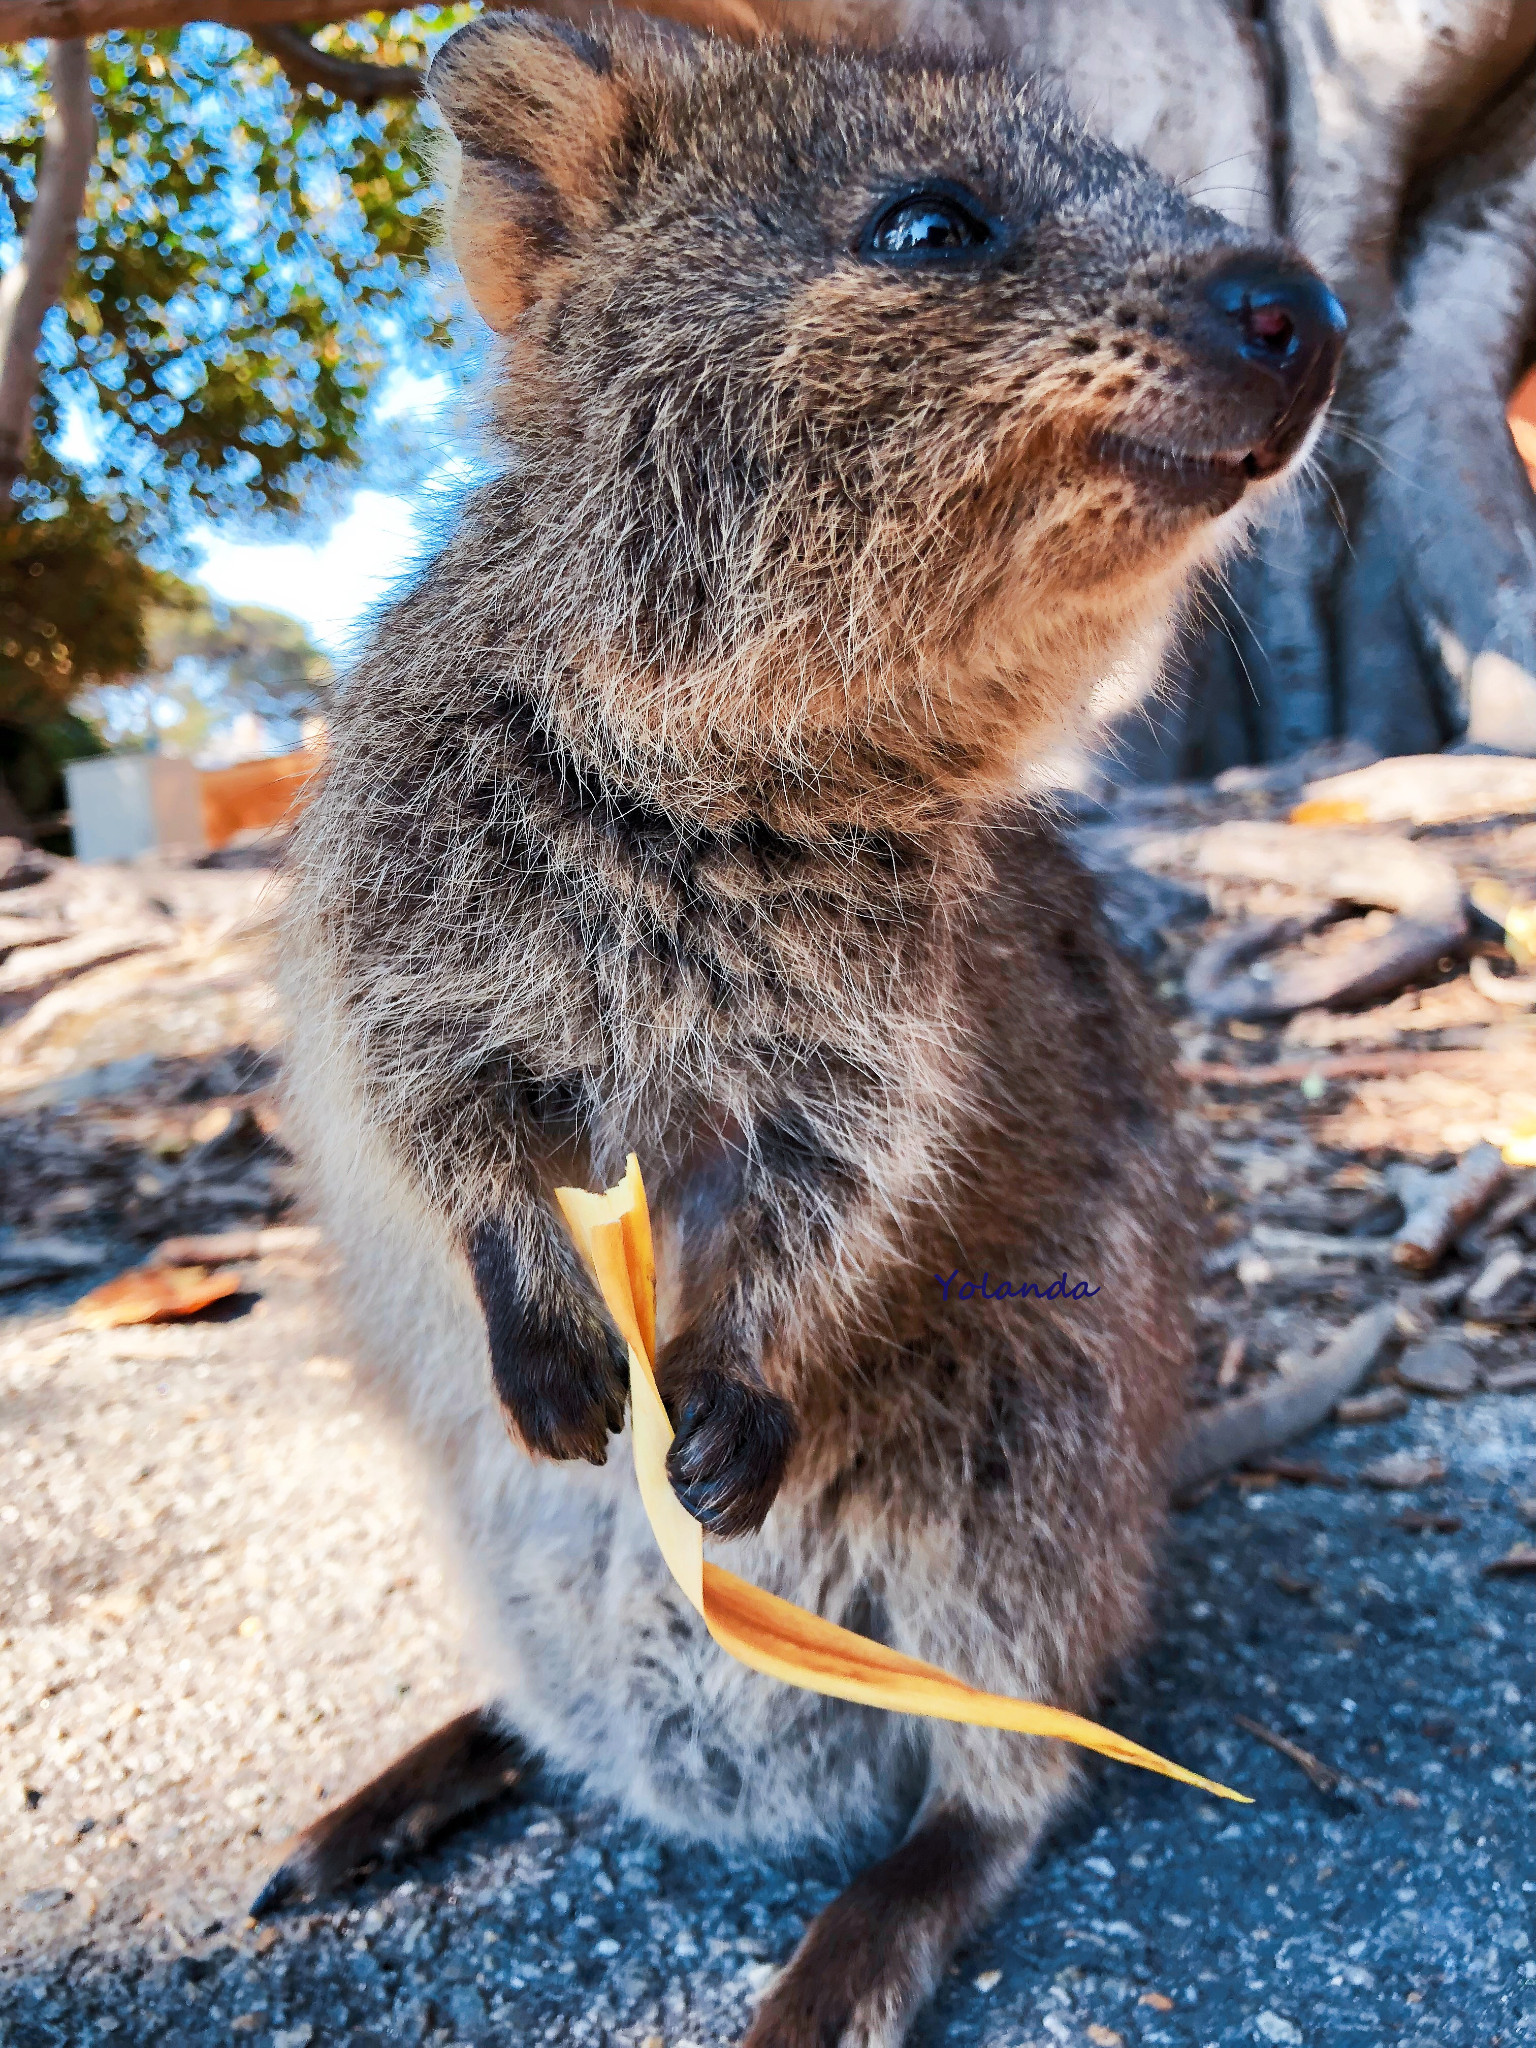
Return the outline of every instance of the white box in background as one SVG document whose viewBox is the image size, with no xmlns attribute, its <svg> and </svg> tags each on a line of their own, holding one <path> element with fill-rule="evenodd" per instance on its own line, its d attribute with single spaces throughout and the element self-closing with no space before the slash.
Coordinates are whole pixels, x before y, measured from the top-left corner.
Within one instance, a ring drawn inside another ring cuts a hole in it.
<svg viewBox="0 0 1536 2048">
<path fill-rule="evenodd" d="M 84 861 L 128 860 L 155 849 L 173 847 L 195 853 L 207 850 L 199 772 L 190 760 L 159 754 L 96 757 L 68 764 L 65 772 L 76 859 Z"/>
</svg>

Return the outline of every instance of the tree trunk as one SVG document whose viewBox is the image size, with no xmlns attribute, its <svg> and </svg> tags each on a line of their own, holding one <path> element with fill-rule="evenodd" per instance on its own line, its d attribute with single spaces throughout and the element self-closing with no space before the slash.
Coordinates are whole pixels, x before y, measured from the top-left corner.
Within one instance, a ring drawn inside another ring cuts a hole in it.
<svg viewBox="0 0 1536 2048">
<path fill-rule="evenodd" d="M 0 843 L 7 839 L 19 840 L 28 845 L 32 844 L 32 828 L 2 776 L 0 776 Z M 0 869 L 8 864 L 0 857 Z"/>
<path fill-rule="evenodd" d="M 1276 0 L 1266 11 L 1276 223 L 1329 277 L 1351 314 L 1351 339 L 1331 427 L 1293 512 L 1266 531 L 1174 659 L 1169 696 L 1150 722 L 1117 734 L 1117 754 L 1147 779 L 1210 775 L 1235 764 L 1279 759 L 1331 738 L 1354 737 L 1385 753 L 1432 751 L 1462 742 L 1536 754 L 1536 498 L 1505 421 L 1508 400 L 1533 352 L 1536 293 L 1536 1 Z"/>
<path fill-rule="evenodd" d="M 34 409 L 39 383 L 38 351 L 44 317 L 59 296 L 77 249 L 78 227 L 97 138 L 88 51 L 84 41 L 52 42 L 47 66 L 54 107 L 46 127 L 34 199 L 19 254 L 0 284 L 0 517 L 10 516 L 15 483 L 24 474 L 31 447 Z"/>
<path fill-rule="evenodd" d="M 16 487 L 25 473 L 33 440 L 33 418 L 40 377 L 38 354 L 44 318 L 62 290 L 78 247 L 78 230 L 97 138 L 88 49 L 82 40 L 49 44 L 48 73 L 54 107 L 46 124 L 33 201 L 18 254 L 0 284 L 0 520 L 14 520 L 18 510 Z M 30 839 L 30 832 L 19 805 L 0 774 L 0 835 Z"/>
</svg>

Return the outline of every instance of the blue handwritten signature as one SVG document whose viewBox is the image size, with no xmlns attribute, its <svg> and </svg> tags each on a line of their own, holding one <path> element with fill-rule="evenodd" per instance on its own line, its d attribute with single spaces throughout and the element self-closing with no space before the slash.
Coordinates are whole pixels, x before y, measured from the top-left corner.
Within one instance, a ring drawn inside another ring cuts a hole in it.
<svg viewBox="0 0 1536 2048">
<path fill-rule="evenodd" d="M 957 1269 L 949 1275 L 934 1274 L 935 1280 L 942 1290 L 944 1301 L 949 1302 L 952 1287 L 957 1300 L 973 1299 L 979 1292 L 983 1299 L 1032 1298 L 1042 1300 L 1086 1299 L 1096 1295 L 1101 1291 L 1099 1286 L 1089 1287 L 1086 1282 L 1069 1283 L 1066 1272 L 1043 1289 L 1036 1283 L 1030 1282 L 1017 1286 L 1002 1281 L 994 1288 L 988 1288 L 989 1272 L 983 1272 L 980 1284 L 968 1278 L 955 1285 L 959 1277 Z"/>
</svg>

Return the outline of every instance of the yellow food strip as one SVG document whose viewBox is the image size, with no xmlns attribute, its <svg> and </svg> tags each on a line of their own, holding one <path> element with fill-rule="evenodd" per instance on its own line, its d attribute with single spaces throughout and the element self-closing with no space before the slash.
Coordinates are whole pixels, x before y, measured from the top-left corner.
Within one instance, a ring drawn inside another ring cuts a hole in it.
<svg viewBox="0 0 1536 2048">
<path fill-rule="evenodd" d="M 1307 799 L 1289 811 L 1288 822 L 1294 825 L 1313 827 L 1347 826 L 1372 823 L 1369 806 L 1357 800 L 1337 798 Z"/>
<path fill-rule="evenodd" d="M 1200 1788 L 1216 1796 L 1248 1803 L 1245 1796 L 1174 1763 L 1078 1715 L 1051 1706 L 985 1693 L 932 1666 L 860 1637 L 703 1560 L 702 1528 L 684 1509 L 666 1478 L 666 1457 L 674 1434 L 654 1379 L 655 1311 L 653 1247 L 646 1198 L 637 1160 L 631 1154 L 624 1182 L 604 1195 L 566 1188 L 556 1192 L 566 1223 L 629 1350 L 632 1440 L 638 1485 L 656 1540 L 671 1573 L 720 1646 L 748 1667 L 805 1690 L 876 1707 L 1063 1740 Z"/>
<path fill-rule="evenodd" d="M 1509 907 L 1504 918 L 1506 949 L 1519 967 L 1524 970 L 1536 965 L 1536 903 L 1516 902 Z"/>
</svg>

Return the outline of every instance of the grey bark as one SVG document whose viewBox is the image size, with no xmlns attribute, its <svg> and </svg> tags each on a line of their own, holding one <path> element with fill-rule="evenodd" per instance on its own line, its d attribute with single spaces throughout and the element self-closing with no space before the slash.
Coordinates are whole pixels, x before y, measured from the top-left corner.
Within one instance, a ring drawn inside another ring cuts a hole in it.
<svg viewBox="0 0 1536 2048">
<path fill-rule="evenodd" d="M 59 297 L 77 248 L 78 226 L 98 138 L 87 47 L 81 40 L 51 43 L 47 65 L 53 105 L 46 127 L 34 200 L 18 256 L 0 284 L 0 517 L 8 516 L 13 485 L 25 469 L 31 446 L 34 408 L 39 382 L 38 350 L 44 316 Z"/>
<path fill-rule="evenodd" d="M 251 28 L 251 39 L 277 59 L 292 83 L 301 87 L 313 84 L 360 105 L 371 105 L 384 98 L 418 98 L 425 86 L 425 73 L 410 66 L 389 66 L 344 57 L 317 47 L 306 32 L 288 24 Z"/>
<path fill-rule="evenodd" d="M 1331 738 L 1356 736 L 1385 753 L 1417 753 L 1465 742 L 1536 753 L 1536 501 L 1504 421 L 1508 396 L 1531 357 L 1536 308 L 1536 7 L 1530 1 L 1276 0 L 1268 10 L 1276 222 L 1330 278 L 1351 314 L 1351 342 L 1330 431 L 1294 511 L 1264 534 L 1173 658 L 1170 700 L 1147 725 L 1118 734 L 1116 752 L 1140 775 L 1160 780 L 1284 757 Z"/>
<path fill-rule="evenodd" d="M 6 857 L 6 842 L 10 841 L 28 845 L 32 844 L 32 827 L 0 775 L 0 874 L 11 864 Z"/>
<path fill-rule="evenodd" d="M 1398 741 L 1402 711 L 1379 689 L 1371 691 L 1365 637 L 1374 607 L 1357 594 L 1366 562 L 1403 564 L 1397 588 L 1432 691 L 1474 738 L 1536 751 L 1536 501 L 1504 421 L 1504 406 L 1527 352 L 1536 284 L 1536 77 L 1525 76 L 1517 93 L 1488 120 L 1479 148 L 1460 157 L 1437 182 L 1413 242 L 1400 296 L 1399 339 L 1391 369 L 1373 390 L 1375 432 L 1391 456 L 1369 480 L 1357 556 L 1342 590 L 1344 721 L 1387 752 L 1408 751 Z"/>
</svg>

